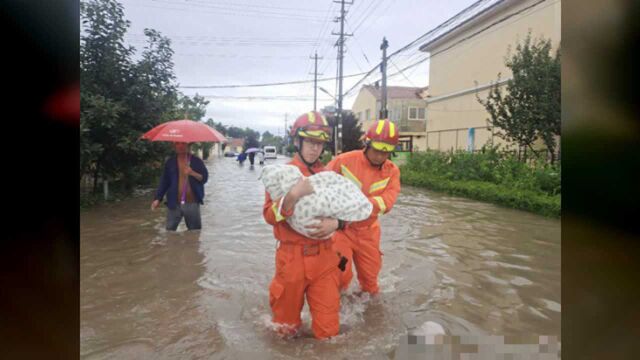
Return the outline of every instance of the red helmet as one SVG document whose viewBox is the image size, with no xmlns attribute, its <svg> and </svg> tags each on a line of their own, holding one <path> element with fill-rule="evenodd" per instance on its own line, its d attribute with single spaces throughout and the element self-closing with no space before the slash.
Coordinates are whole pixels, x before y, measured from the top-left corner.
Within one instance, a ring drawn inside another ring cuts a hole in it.
<svg viewBox="0 0 640 360">
<path fill-rule="evenodd" d="M 375 149 L 384 152 L 391 152 L 395 150 L 395 148 L 399 141 L 399 134 L 395 124 L 386 119 L 384 120 L 379 120 L 372 125 L 368 130 L 365 136 L 365 141 Z"/>
<path fill-rule="evenodd" d="M 332 135 L 332 130 L 324 116 L 320 113 L 316 111 L 311 111 L 298 117 L 292 126 L 290 136 L 295 138 L 297 136 L 305 138 L 310 138 L 326 142 L 330 140 Z"/>
</svg>

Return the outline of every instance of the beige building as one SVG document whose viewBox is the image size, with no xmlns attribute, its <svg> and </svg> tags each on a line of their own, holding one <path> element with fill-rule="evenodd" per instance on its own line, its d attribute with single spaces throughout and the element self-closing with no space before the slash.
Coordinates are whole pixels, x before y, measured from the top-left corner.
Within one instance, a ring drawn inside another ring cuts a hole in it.
<svg viewBox="0 0 640 360">
<path fill-rule="evenodd" d="M 426 88 L 412 87 L 389 86 L 387 89 L 387 105 L 389 120 L 393 121 L 398 127 L 400 132 L 400 141 L 403 151 L 417 151 L 426 149 L 426 130 L 427 126 L 426 105 L 422 97 L 426 92 Z M 365 132 L 379 117 L 381 105 L 381 97 L 382 93 L 381 89 L 371 85 L 366 85 L 361 88 L 359 93 L 355 100 L 351 110 Z"/>
<path fill-rule="evenodd" d="M 477 100 L 476 93 L 483 99 L 487 97 L 490 85 L 497 80 L 498 73 L 502 73 L 500 84 L 503 86 L 512 75 L 510 71 L 504 64 L 508 49 L 513 48 L 531 32 L 532 39 L 543 38 L 550 39 L 554 51 L 558 48 L 561 37 L 561 0 L 503 0 L 499 1 L 448 31 L 420 47 L 421 51 L 430 53 L 429 84 L 429 94 L 426 101 L 429 118 L 427 125 L 427 148 L 445 151 L 452 149 L 477 149 L 493 139 L 494 144 L 504 144 L 503 140 L 492 134 L 487 127 L 487 119 L 489 115 L 484 108 Z"/>
<path fill-rule="evenodd" d="M 243 151 L 244 143 L 245 140 L 242 138 L 228 138 L 228 141 L 226 146 L 225 151 L 231 151 L 235 152 L 240 153 Z"/>
</svg>

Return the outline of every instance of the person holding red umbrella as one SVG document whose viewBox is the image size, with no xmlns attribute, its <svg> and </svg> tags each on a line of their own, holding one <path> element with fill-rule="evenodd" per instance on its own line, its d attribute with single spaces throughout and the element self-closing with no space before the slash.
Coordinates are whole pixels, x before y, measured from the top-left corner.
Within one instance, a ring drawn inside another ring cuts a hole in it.
<svg viewBox="0 0 640 360">
<path fill-rule="evenodd" d="M 203 204 L 204 194 L 204 185 L 208 179 L 208 172 L 202 160 L 196 156 L 191 154 L 189 148 L 189 143 L 175 142 L 176 155 L 171 157 L 166 161 L 160 183 L 156 193 L 155 198 L 151 205 L 152 210 L 156 209 L 165 195 L 167 199 L 166 203 L 168 208 L 165 228 L 169 231 L 175 231 L 183 217 L 189 230 L 201 230 L 200 204 Z"/>
<path fill-rule="evenodd" d="M 188 230 L 197 230 L 201 229 L 200 205 L 204 203 L 204 185 L 208 179 L 208 172 L 203 160 L 190 153 L 189 144 L 193 142 L 216 142 L 225 141 L 224 136 L 205 124 L 190 120 L 177 120 L 161 124 L 144 134 L 141 138 L 153 141 L 169 141 L 175 144 L 176 155 L 171 157 L 166 161 L 160 183 L 151 206 L 152 211 L 156 209 L 166 194 L 166 204 L 168 208 L 166 223 L 166 230 L 175 231 L 184 216 Z"/>
</svg>

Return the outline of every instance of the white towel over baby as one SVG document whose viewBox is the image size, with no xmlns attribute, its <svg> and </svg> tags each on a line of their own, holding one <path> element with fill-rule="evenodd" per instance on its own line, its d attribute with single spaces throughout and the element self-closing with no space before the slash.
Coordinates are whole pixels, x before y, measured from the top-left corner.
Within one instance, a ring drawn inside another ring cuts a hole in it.
<svg viewBox="0 0 640 360">
<path fill-rule="evenodd" d="M 353 182 L 332 171 L 325 171 L 310 176 L 309 180 L 314 190 L 312 194 L 300 198 L 295 206 L 293 215 L 286 220 L 295 231 L 312 239 L 306 226 L 318 223 L 317 217 L 325 217 L 334 218 L 346 221 L 359 221 L 367 219 L 371 214 L 373 207 L 367 198 Z M 260 177 L 271 198 L 275 200 L 285 196 L 294 185 L 304 177 L 298 168 L 292 165 L 269 165 L 264 167 Z"/>
</svg>

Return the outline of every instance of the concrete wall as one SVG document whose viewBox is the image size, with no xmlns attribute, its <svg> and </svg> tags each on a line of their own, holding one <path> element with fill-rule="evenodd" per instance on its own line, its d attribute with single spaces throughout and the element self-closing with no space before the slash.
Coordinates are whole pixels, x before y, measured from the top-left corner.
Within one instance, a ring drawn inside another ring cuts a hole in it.
<svg viewBox="0 0 640 360">
<path fill-rule="evenodd" d="M 390 112 L 390 120 L 397 124 L 400 131 L 400 136 L 413 136 L 413 141 L 414 151 L 427 150 L 426 125 L 427 120 L 422 121 L 412 120 L 408 120 L 409 107 L 417 107 L 426 108 L 426 101 L 419 99 L 389 99 L 388 108 Z M 376 101 L 375 96 L 366 90 L 361 90 L 352 107 L 352 111 L 359 120 L 362 130 L 365 131 L 379 119 L 380 101 Z M 366 119 L 366 111 L 369 110 L 370 117 Z M 360 112 L 364 121 L 358 117 Z M 424 115 L 428 118 L 428 114 Z"/>
<path fill-rule="evenodd" d="M 533 40 L 541 36 L 551 40 L 554 52 L 560 42 L 560 0 L 547 0 L 526 11 L 488 29 L 472 38 L 450 48 L 455 43 L 506 16 L 536 3 L 532 0 L 511 1 L 514 5 L 506 8 L 492 16 L 442 42 L 431 49 L 429 91 L 431 96 L 428 101 L 427 144 L 429 149 L 449 150 L 450 149 L 467 149 L 467 128 L 475 127 L 475 149 L 479 148 L 491 138 L 491 133 L 485 129 L 489 115 L 476 98 L 475 88 L 496 81 L 499 72 L 503 80 L 511 77 L 510 70 L 503 64 L 510 45 L 513 52 L 517 43 L 525 38 L 530 29 Z M 488 88 L 477 92 L 482 99 L 487 99 Z M 493 139 L 495 144 L 505 144 L 495 135 Z"/>
<path fill-rule="evenodd" d="M 352 107 L 352 111 L 357 118 L 359 123 L 361 124 L 361 127 L 365 133 L 369 126 L 377 119 L 376 108 L 377 108 L 375 96 L 365 89 L 361 89 Z M 369 110 L 369 119 L 365 115 L 367 110 Z M 362 114 L 362 118 L 358 118 L 360 113 Z"/>
</svg>

